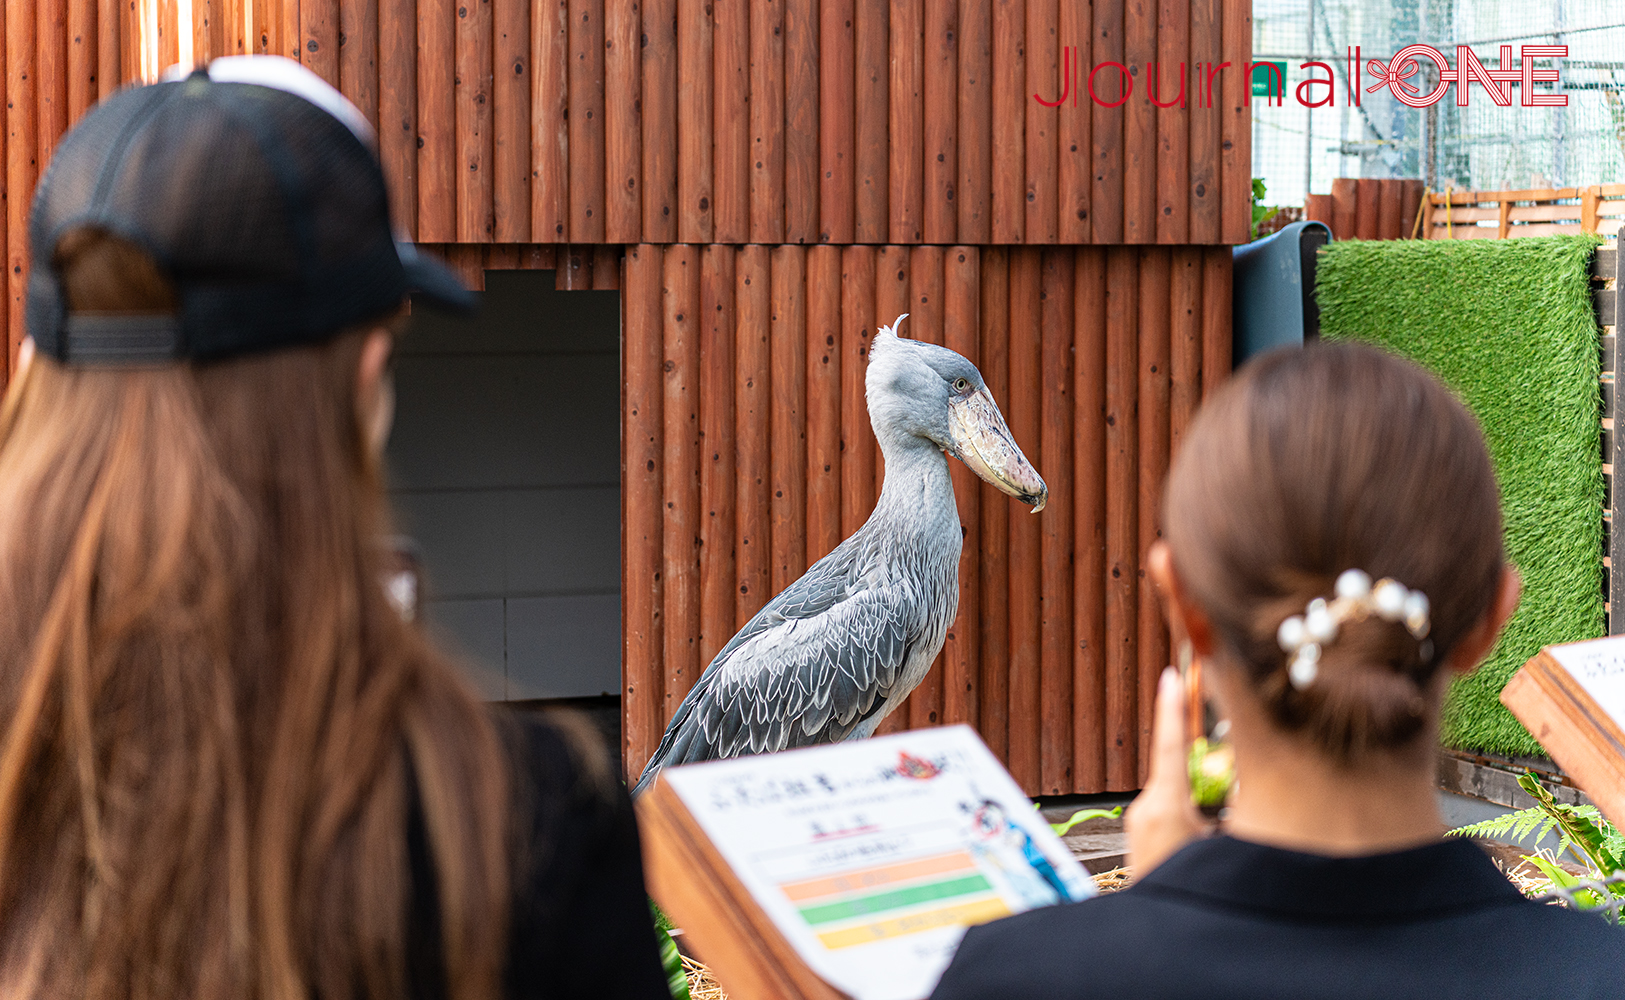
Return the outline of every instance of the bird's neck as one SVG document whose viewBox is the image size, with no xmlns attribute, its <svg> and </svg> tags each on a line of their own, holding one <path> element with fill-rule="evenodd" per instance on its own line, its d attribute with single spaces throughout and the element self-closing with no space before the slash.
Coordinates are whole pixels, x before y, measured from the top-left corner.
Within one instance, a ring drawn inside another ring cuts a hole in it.
<svg viewBox="0 0 1625 1000">
<path fill-rule="evenodd" d="M 882 442 L 882 453 L 885 460 L 884 478 L 874 514 L 878 518 L 912 521 L 936 512 L 938 508 L 954 509 L 952 484 L 945 455 L 935 444 L 923 438 L 911 435 Z"/>
</svg>

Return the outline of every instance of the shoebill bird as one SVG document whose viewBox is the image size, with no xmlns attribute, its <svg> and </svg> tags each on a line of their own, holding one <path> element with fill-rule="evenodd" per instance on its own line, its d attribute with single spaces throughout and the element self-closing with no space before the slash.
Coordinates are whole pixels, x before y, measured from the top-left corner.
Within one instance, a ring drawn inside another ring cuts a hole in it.
<svg viewBox="0 0 1625 1000">
<path fill-rule="evenodd" d="M 923 679 L 942 647 L 957 606 L 962 533 L 945 453 L 952 454 L 993 486 L 1040 511 L 1047 501 L 1047 486 L 1016 444 L 977 367 L 953 350 L 897 336 L 893 328 L 882 326 L 873 340 L 865 379 L 870 421 L 885 460 L 884 482 L 874 512 L 858 530 L 772 600 L 719 652 L 680 705 L 633 792 L 640 793 L 667 766 L 868 737 Z"/>
</svg>

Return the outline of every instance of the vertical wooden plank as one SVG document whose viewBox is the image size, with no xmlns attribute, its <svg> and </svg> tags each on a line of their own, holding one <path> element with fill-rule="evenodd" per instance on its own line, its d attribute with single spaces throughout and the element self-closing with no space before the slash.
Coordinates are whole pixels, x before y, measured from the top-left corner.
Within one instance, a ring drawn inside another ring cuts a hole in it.
<svg viewBox="0 0 1625 1000">
<path fill-rule="evenodd" d="M 909 332 L 915 339 L 940 346 L 944 345 L 944 249 L 936 246 L 915 246 L 907 249 L 909 264 Z M 944 688 L 944 654 L 940 652 L 932 667 L 910 696 L 907 703 L 909 728 L 917 729 L 941 724 L 943 716 Z"/>
<path fill-rule="evenodd" d="M 991 232 L 994 243 L 1023 243 L 1025 221 L 1024 174 L 1026 103 L 1032 100 L 1026 92 L 1027 75 L 1025 59 L 1026 0 L 993 0 L 992 33 L 992 95 Z"/>
<path fill-rule="evenodd" d="M 804 573 L 806 566 L 806 453 L 805 339 L 807 330 L 805 249 L 798 246 L 779 246 L 771 249 L 771 287 L 770 358 L 772 369 L 770 429 L 771 522 L 772 538 L 770 571 L 773 593 L 780 592 Z"/>
<path fill-rule="evenodd" d="M 593 260 L 593 268 L 591 288 L 595 290 L 618 290 L 621 268 L 620 260 L 622 248 L 614 245 L 601 244 L 592 248 Z"/>
<path fill-rule="evenodd" d="M 1063 65 L 1062 46 L 1058 37 L 1058 6 L 1056 0 L 1027 0 L 1026 19 L 1026 81 L 1024 106 L 1026 115 L 1024 176 L 1025 236 L 1027 243 L 1055 243 L 1058 237 L 1057 137 L 1059 125 L 1058 109 L 1042 105 L 1033 95 L 1060 93 L 1069 65 Z"/>
<path fill-rule="evenodd" d="M 991 485 L 983 483 L 979 498 L 981 548 L 979 591 L 980 600 L 979 655 L 980 665 L 979 732 L 993 753 L 1008 767 L 1010 715 L 1009 684 L 1009 529 L 1008 498 Z M 982 251 L 979 330 L 980 351 L 979 367 L 990 392 L 1002 407 L 1009 398 L 1009 328 L 1010 320 L 1009 247 L 988 247 Z"/>
<path fill-rule="evenodd" d="M 957 169 L 953 193 L 957 209 L 956 238 L 967 244 L 983 244 L 990 240 L 993 90 L 992 86 L 993 4 L 987 0 L 958 0 L 957 94 L 955 99 L 958 118 L 956 134 Z"/>
<path fill-rule="evenodd" d="M 840 348 L 842 277 L 840 248 L 815 245 L 807 254 L 806 409 L 807 445 L 806 485 L 807 563 L 812 564 L 836 547 L 842 538 L 841 525 L 841 359 Z"/>
<path fill-rule="evenodd" d="M 890 52 L 889 124 L 890 162 L 888 203 L 890 212 L 889 238 L 892 243 L 917 243 L 922 239 L 923 189 L 923 0 L 890 0 Z"/>
<path fill-rule="evenodd" d="M 567 121 L 569 34 L 569 0 L 543 0 L 535 6 L 532 31 L 531 180 L 531 239 L 562 243 L 568 240 L 567 224 L 569 204 L 568 183 L 569 130 Z M 645 235 L 652 242 L 659 237 Z M 417 0 L 421 4 L 436 0 Z"/>
<path fill-rule="evenodd" d="M 302 60 L 301 0 L 279 0 L 281 13 L 278 23 L 279 47 L 276 52 L 297 61 Z M 450 24 L 451 10 L 445 5 L 440 11 L 447 19 L 446 30 L 449 39 L 451 29 Z M 167 66 L 174 57 L 171 52 L 164 52 L 160 59 L 162 66 Z M 159 0 L 162 7 L 174 8 L 174 0 Z M 447 66 L 449 72 L 450 59 L 448 55 Z M 167 44 L 161 39 L 160 45 Z M 172 41 L 166 45 L 172 47 Z"/>
<path fill-rule="evenodd" d="M 8 302 L 7 315 L 9 355 L 8 371 L 15 371 L 17 354 L 25 334 L 24 314 L 28 260 L 28 219 L 30 200 L 23 192 L 32 192 L 38 175 L 37 146 L 38 142 L 36 81 L 35 19 L 27 6 L 8 8 L 5 27 L 6 115 L 6 208 L 7 212 L 6 273 Z"/>
<path fill-rule="evenodd" d="M 735 619 L 736 627 L 742 627 L 773 596 L 770 567 L 772 554 L 770 439 L 773 373 L 771 367 L 770 333 L 772 321 L 770 250 L 758 244 L 740 248 L 736 269 L 736 389 L 736 572 L 738 579 Z"/>
<path fill-rule="evenodd" d="M 1157 130 L 1154 107 L 1149 101 L 1149 76 L 1147 70 L 1157 57 L 1156 21 L 1159 8 L 1158 0 L 1124 0 L 1124 57 L 1134 75 L 1134 92 L 1124 106 L 1124 154 L 1122 168 L 1122 186 L 1124 206 L 1124 243 L 1155 243 L 1157 197 L 1155 189 L 1157 178 L 1156 156 Z"/>
<path fill-rule="evenodd" d="M 853 241 L 854 183 L 854 116 L 856 112 L 853 99 L 855 76 L 854 26 L 855 8 L 853 0 L 822 0 L 819 7 L 820 27 L 819 52 L 819 140 L 820 183 L 819 194 L 820 241 L 842 244 Z"/>
<path fill-rule="evenodd" d="M 1403 180 L 1390 178 L 1377 180 L 1377 205 L 1376 238 L 1387 240 L 1397 239 L 1409 234 L 1402 232 L 1401 207 Z"/>
<path fill-rule="evenodd" d="M 1355 238 L 1355 228 L 1357 212 L 1357 180 L 1352 178 L 1338 178 L 1333 180 L 1332 189 L 1333 219 L 1331 226 L 1334 239 L 1340 241 Z"/>
<path fill-rule="evenodd" d="M 1319 221 L 1330 227 L 1334 221 L 1332 197 L 1328 194 L 1311 194 L 1306 195 L 1304 216 L 1307 221 Z"/>
<path fill-rule="evenodd" d="M 1160 243 L 1183 244 L 1189 241 L 1189 206 L 1190 136 L 1187 88 L 1191 17 L 1190 0 L 1160 0 L 1156 30 L 1158 60 L 1154 74 L 1147 73 L 1147 83 L 1156 86 L 1155 95 L 1159 104 L 1168 104 L 1184 97 L 1179 105 L 1153 108 L 1157 123 L 1156 241 Z"/>
<path fill-rule="evenodd" d="M 456 193 L 457 185 L 456 106 L 453 73 L 455 63 L 454 0 L 417 0 L 418 29 L 417 93 L 418 162 L 417 238 L 423 242 L 443 243 L 455 240 L 457 231 Z"/>
<path fill-rule="evenodd" d="M 97 0 L 68 0 L 67 15 L 67 113 L 69 122 L 76 122 L 97 100 L 98 45 L 97 36 Z"/>
<path fill-rule="evenodd" d="M 457 162 L 456 203 L 456 231 L 458 241 L 466 243 L 490 242 L 493 232 L 493 147 L 491 99 L 493 68 L 493 50 L 491 0 L 456 0 L 456 70 L 454 76 Z"/>
<path fill-rule="evenodd" d="M 1190 242 L 1197 244 L 1217 244 L 1220 240 L 1221 227 L 1220 208 L 1220 155 L 1221 132 L 1218 109 L 1208 105 L 1205 81 L 1209 67 L 1234 57 L 1224 52 L 1219 0 L 1190 0 L 1190 78 L 1188 108 L 1190 127 L 1190 171 L 1189 182 Z"/>
<path fill-rule="evenodd" d="M 817 0 L 781 0 L 785 7 L 784 71 L 785 75 L 784 143 L 785 159 L 784 188 L 784 238 L 787 242 L 804 243 L 817 242 L 819 232 L 819 52 L 818 48 L 819 18 Z"/>
<path fill-rule="evenodd" d="M 604 10 L 605 32 L 605 235 L 608 242 L 630 242 L 642 238 L 641 143 L 641 68 L 639 3 L 608 3 Z"/>
<path fill-rule="evenodd" d="M 1073 621 L 1074 523 L 1073 438 L 1075 433 L 1073 367 L 1075 253 L 1071 247 L 1043 251 L 1041 281 L 1041 420 L 1037 446 L 1039 468 L 1049 489 L 1049 504 L 1037 516 L 1040 541 L 1040 786 L 1045 794 L 1075 793 L 1074 746 Z"/>
<path fill-rule="evenodd" d="M 957 237 L 957 212 L 954 202 L 954 186 L 957 173 L 957 115 L 955 105 L 958 81 L 958 4 L 955 0 L 926 4 L 924 12 L 924 79 L 923 84 L 924 176 L 923 239 L 930 244 L 952 243 Z"/>
<path fill-rule="evenodd" d="M 1041 614 L 1040 597 L 1042 562 L 1039 518 L 1025 505 L 1008 498 L 1002 498 L 1009 530 L 1009 771 L 1029 796 L 1041 790 Z M 1037 453 L 1041 430 L 1042 352 L 1041 251 L 1036 247 L 1013 248 L 1010 255 L 1009 343 L 1009 389 L 1000 401 L 1015 439 L 1027 454 Z"/>
<path fill-rule="evenodd" d="M 640 0 L 643 17 L 642 27 L 643 61 L 642 77 L 643 231 L 645 240 L 670 242 L 677 238 L 677 94 L 677 0 Z"/>
<path fill-rule="evenodd" d="M 751 160 L 751 238 L 753 242 L 782 243 L 784 230 L 784 47 L 783 42 L 784 0 L 757 0 L 751 8 L 751 92 L 750 96 Z"/>
<path fill-rule="evenodd" d="M 1107 251 L 1105 354 L 1106 455 L 1105 616 L 1106 772 L 1108 790 L 1126 790 L 1139 787 L 1137 579 L 1139 540 L 1137 522 L 1138 481 L 1137 390 L 1139 330 L 1138 251 L 1131 247 L 1113 247 Z"/>
<path fill-rule="evenodd" d="M 978 723 L 979 643 L 977 634 L 980 612 L 980 480 L 962 463 L 953 459 L 949 463 L 962 535 L 962 546 L 959 567 L 959 603 L 955 619 L 950 626 L 943 653 L 943 724 Z M 979 253 L 976 247 L 961 246 L 948 249 L 945 259 L 943 299 L 943 344 L 976 364 L 979 357 L 980 268 Z"/>
<path fill-rule="evenodd" d="M 92 102 L 111 95 L 120 87 L 124 79 L 124 60 L 126 5 L 117 0 L 95 0 L 94 10 L 96 43 L 95 48 L 96 69 L 95 92 L 91 97 Z"/>
<path fill-rule="evenodd" d="M 1106 584 L 1106 347 L 1107 251 L 1100 247 L 1080 247 L 1075 251 L 1073 516 L 1074 520 L 1073 717 L 1074 781 L 1079 792 L 1103 792 L 1107 787 L 1107 758 L 1113 751 L 1106 726 L 1105 590 Z"/>
<path fill-rule="evenodd" d="M 1248 242 L 1251 216 L 1252 136 L 1251 108 L 1246 104 L 1250 83 L 1242 69 L 1252 58 L 1252 0 L 1222 0 L 1222 30 L 1224 59 L 1231 61 L 1231 67 L 1221 73 L 1223 100 L 1221 128 L 1221 164 L 1222 174 L 1221 233 L 1223 242 L 1235 244 Z"/>
<path fill-rule="evenodd" d="M 1092 179 L 1091 200 L 1093 242 L 1111 244 L 1125 242 L 1125 205 L 1124 162 L 1127 121 L 1123 107 L 1125 89 L 1133 79 L 1123 75 L 1116 67 L 1106 66 L 1097 73 L 1093 69 L 1085 75 L 1085 97 L 1096 103 L 1092 111 Z M 1096 0 L 1093 10 L 1093 46 L 1091 68 L 1109 62 L 1123 63 L 1125 55 L 1125 0 Z"/>
<path fill-rule="evenodd" d="M 841 426 L 842 438 L 841 493 L 842 535 L 847 536 L 856 531 L 872 512 L 876 499 L 875 456 L 877 449 L 866 404 L 865 383 L 869 348 L 875 328 L 876 251 L 871 247 L 849 246 L 842 249 L 841 380 Z"/>
<path fill-rule="evenodd" d="M 493 238 L 499 242 L 522 243 L 531 240 L 530 155 L 531 148 L 530 0 L 492 0 L 495 45 L 493 99 L 494 103 Z M 621 235 L 623 242 L 637 238 L 634 233 Z"/>
<path fill-rule="evenodd" d="M 1355 228 L 1355 235 L 1357 239 L 1372 240 L 1379 238 L 1380 228 L 1380 189 L 1378 180 L 1373 178 L 1362 178 L 1356 181 Z"/>
<path fill-rule="evenodd" d="M 1169 392 L 1169 463 L 1175 459 L 1201 399 L 1202 375 L 1202 284 L 1203 278 L 1202 249 L 1193 247 L 1174 248 L 1171 264 Z"/>
<path fill-rule="evenodd" d="M 1160 536 L 1159 499 L 1169 457 L 1170 349 L 1170 248 L 1146 247 L 1140 249 L 1138 393 L 1138 498 L 1136 555 L 1141 557 Z M 1138 654 L 1139 778 L 1143 784 L 1150 759 L 1149 749 L 1156 685 L 1162 669 L 1170 663 L 1167 628 L 1150 574 L 1136 573 L 1138 588 Z"/>
<path fill-rule="evenodd" d="M 856 75 L 854 108 L 855 130 L 855 196 L 854 239 L 861 243 L 885 243 L 889 236 L 888 194 L 890 165 L 888 147 L 890 69 L 889 28 L 889 0 L 856 0 L 854 58 Z"/>
<path fill-rule="evenodd" d="M 604 129 L 604 29 L 602 0 L 570 0 L 570 53 L 568 79 L 569 169 L 569 237 L 572 242 L 599 243 L 604 241 L 605 134 Z"/>
<path fill-rule="evenodd" d="M 300 58 L 304 65 L 335 87 L 340 85 L 339 64 L 339 0 L 299 0 L 299 20 L 301 37 Z M 466 3 L 475 3 L 479 0 L 455 0 L 460 7 Z"/>
<path fill-rule="evenodd" d="M 156 0 L 156 21 L 158 28 L 157 51 L 158 65 L 152 68 L 153 78 L 179 62 L 179 34 L 190 27 L 179 25 L 177 0 Z M 291 41 L 295 48 L 290 54 L 297 61 L 302 55 L 298 50 L 300 19 L 298 0 L 284 0 L 285 6 L 284 25 L 285 41 Z M 39 150 L 42 167 L 46 150 Z"/>
<path fill-rule="evenodd" d="M 587 290 L 591 287 L 592 258 L 590 246 L 559 246 L 557 265 L 555 276 L 555 289 L 561 291 Z"/>
<path fill-rule="evenodd" d="M 732 247 L 714 245 L 703 248 L 700 299 L 701 429 L 702 439 L 700 485 L 701 514 L 700 565 L 701 596 L 699 664 L 703 670 L 735 633 L 735 506 L 736 502 L 734 393 L 736 372 L 734 363 L 736 250 Z"/>
<path fill-rule="evenodd" d="M 55 145 L 68 127 L 68 0 L 37 0 L 36 70 L 38 78 L 36 96 L 38 103 L 37 117 L 39 170 L 43 175 Z"/>
<path fill-rule="evenodd" d="M 1418 225 L 1418 218 L 1421 212 L 1424 183 L 1421 179 L 1406 179 L 1401 182 L 1401 218 L 1402 238 L 1425 237 Z"/>
<path fill-rule="evenodd" d="M 521 245 L 509 243 L 486 246 L 486 257 L 485 266 L 487 270 L 519 270 Z"/>
<path fill-rule="evenodd" d="M 714 15 L 714 84 L 715 88 L 714 129 L 713 238 L 719 242 L 742 243 L 749 239 L 749 164 L 750 142 L 749 124 L 750 42 L 748 0 L 712 0 Z"/>
<path fill-rule="evenodd" d="M 1070 79 L 1071 97 L 1057 109 L 1057 203 L 1059 238 L 1064 243 L 1086 243 L 1092 239 L 1092 224 L 1089 216 L 1092 190 L 1091 163 L 1092 149 L 1091 120 L 1094 104 L 1087 92 L 1087 80 L 1091 67 L 1088 59 L 1092 51 L 1092 5 L 1074 0 L 1062 0 L 1059 13 L 1060 41 L 1063 47 L 1070 45 Z"/>
<path fill-rule="evenodd" d="M 1232 371 L 1232 254 L 1226 247 L 1213 247 L 1203 249 L 1202 314 L 1202 397 L 1209 396 Z"/>
<path fill-rule="evenodd" d="M 876 256 L 875 312 L 877 325 L 897 325 L 898 317 L 912 309 L 909 280 L 909 247 L 891 245 L 878 248 Z M 912 708 L 906 703 L 884 720 L 876 732 L 881 735 L 906 729 L 912 722 Z M 876 479 L 880 491 L 884 493 L 886 465 L 883 454 L 877 446 L 875 451 Z M 900 336 L 916 337 L 918 325 L 912 316 L 896 329 Z"/>
<path fill-rule="evenodd" d="M 417 239 L 417 177 L 418 151 L 416 79 L 417 71 L 417 0 L 380 0 L 378 11 L 380 79 L 379 102 L 380 127 L 379 132 L 380 156 L 389 189 L 392 220 L 408 238 Z M 262 5 L 256 5 L 256 18 Z"/>
<path fill-rule="evenodd" d="M 704 123 L 713 122 L 712 111 L 714 66 L 712 25 L 708 0 L 678 0 L 678 182 L 679 190 L 678 239 L 687 242 L 709 242 L 712 237 L 712 131 Z"/>
<path fill-rule="evenodd" d="M 1 199 L 6 216 L 0 230 L 0 266 L 4 266 L 7 275 L 5 293 L 0 296 L 0 330 L 4 331 L 4 346 L 0 348 L 0 398 L 5 393 L 15 366 L 15 353 L 21 343 L 12 326 L 14 288 L 10 276 L 17 264 L 11 253 L 13 234 L 10 198 Z M 10 188 L 11 181 L 11 142 L 16 124 L 13 118 L 14 100 L 14 82 L 10 69 L 11 35 L 8 30 L 6 8 L 0 4 L 0 80 L 5 88 L 5 105 L 0 110 L 0 176 Z"/>
<path fill-rule="evenodd" d="M 663 425 L 664 377 L 662 371 L 664 354 L 662 249 L 650 246 L 629 246 L 626 259 L 626 291 L 623 299 L 622 404 L 622 515 L 623 761 L 627 776 L 635 779 L 661 738 L 663 727 L 663 509 L 664 430 Z"/>
<path fill-rule="evenodd" d="M 662 486 L 665 507 L 663 513 L 664 687 L 663 722 L 670 719 L 703 668 L 699 655 L 701 578 L 700 565 L 700 335 L 704 325 L 699 314 L 702 265 L 698 248 L 678 244 L 665 250 L 662 305 L 664 349 L 663 418 L 664 437 Z"/>
<path fill-rule="evenodd" d="M 376 130 L 379 125 L 379 0 L 340 0 L 338 44 L 339 86 L 344 95 L 361 110 Z M 233 0 L 216 0 L 223 9 L 233 4 Z M 513 6 L 523 9 L 523 2 L 515 2 Z"/>
</svg>

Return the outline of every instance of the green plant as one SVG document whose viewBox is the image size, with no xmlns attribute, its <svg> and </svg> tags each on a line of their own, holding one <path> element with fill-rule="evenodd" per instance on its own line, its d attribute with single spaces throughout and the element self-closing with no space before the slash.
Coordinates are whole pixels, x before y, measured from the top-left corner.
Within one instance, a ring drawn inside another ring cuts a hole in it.
<svg viewBox="0 0 1625 1000">
<path fill-rule="evenodd" d="M 679 951 L 671 934 L 673 927 L 669 919 L 651 897 L 649 903 L 654 924 L 663 968 L 668 978 L 668 987 L 674 1000 L 690 1000 L 688 981 Z"/>
<path fill-rule="evenodd" d="M 1115 818 L 1121 816 L 1123 810 L 1123 806 L 1117 806 L 1110 809 L 1083 809 L 1076 812 L 1063 823 L 1052 823 L 1051 827 L 1058 836 L 1063 836 L 1075 826 L 1092 819 L 1101 818 Z"/>
<path fill-rule="evenodd" d="M 1512 842 L 1538 844 L 1549 832 L 1558 831 L 1559 843 L 1549 856 L 1540 850 L 1523 858 L 1540 871 L 1545 882 L 1537 880 L 1525 886 L 1526 894 L 1539 894 L 1554 886 L 1575 891 L 1571 894 L 1581 908 L 1596 908 L 1606 901 L 1596 889 L 1577 888 L 1582 878 L 1560 867 L 1556 860 L 1566 852 L 1586 869 L 1585 879 L 1602 881 L 1622 872 L 1619 859 L 1625 855 L 1625 836 L 1591 805 L 1574 806 L 1558 802 L 1530 771 L 1518 778 L 1519 786 L 1536 801 L 1534 806 L 1447 832 L 1452 836 L 1487 837 L 1511 836 Z M 1613 897 L 1625 899 L 1625 885 L 1608 885 L 1607 890 Z"/>
<path fill-rule="evenodd" d="M 1259 227 L 1281 209 L 1276 206 L 1267 206 L 1261 203 L 1268 192 L 1264 179 L 1255 177 L 1252 181 L 1250 200 L 1251 210 L 1250 239 L 1256 240 L 1259 236 Z"/>
</svg>

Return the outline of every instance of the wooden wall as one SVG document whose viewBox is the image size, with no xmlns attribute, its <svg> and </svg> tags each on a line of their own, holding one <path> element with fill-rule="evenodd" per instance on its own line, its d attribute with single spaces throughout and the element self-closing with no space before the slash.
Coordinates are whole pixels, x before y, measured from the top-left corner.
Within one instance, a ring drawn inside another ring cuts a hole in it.
<svg viewBox="0 0 1625 1000">
<path fill-rule="evenodd" d="M 960 610 L 940 662 L 894 719 L 901 726 L 972 722 L 1029 793 L 1095 792 L 1140 786 L 1154 681 L 1169 659 L 1166 632 L 1138 558 L 1157 534 L 1156 507 L 1168 460 L 1204 391 L 1229 371 L 1230 251 L 1226 247 L 642 246 L 627 251 L 623 284 L 623 583 L 625 766 L 635 776 L 659 739 L 666 720 L 713 655 L 762 604 L 862 523 L 872 509 L 882 474 L 862 398 L 865 353 L 877 324 L 909 311 L 903 334 L 951 347 L 978 362 L 1019 443 L 1051 486 L 1050 505 L 1037 516 L 951 462 L 965 535 Z"/>
</svg>

